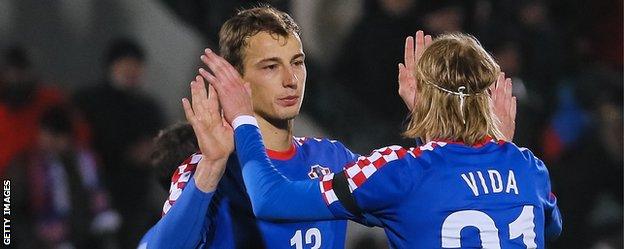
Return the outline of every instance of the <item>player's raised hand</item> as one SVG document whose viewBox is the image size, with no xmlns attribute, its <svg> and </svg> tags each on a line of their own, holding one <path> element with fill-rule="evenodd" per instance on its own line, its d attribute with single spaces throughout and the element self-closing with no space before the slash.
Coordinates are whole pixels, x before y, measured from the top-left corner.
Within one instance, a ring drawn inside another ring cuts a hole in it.
<svg viewBox="0 0 624 249">
<path fill-rule="evenodd" d="M 218 94 L 218 98 L 226 120 L 231 123 L 237 117 L 241 115 L 253 115 L 253 111 L 251 99 L 251 91 L 248 83 L 244 81 L 236 69 L 231 64 L 221 57 L 212 52 L 210 49 L 206 49 L 205 54 L 201 56 L 201 60 L 209 67 L 212 73 L 200 68 L 199 73 L 214 87 Z"/>
<path fill-rule="evenodd" d="M 505 74 L 501 73 L 498 78 L 496 83 L 492 84 L 489 89 L 490 89 L 494 113 L 501 122 L 501 126 L 499 128 L 505 137 L 504 140 L 508 141 L 512 141 L 514 136 L 515 130 L 516 106 L 516 97 L 512 96 L 512 82 L 511 78 L 505 78 Z"/>
<path fill-rule="evenodd" d="M 205 192 L 210 192 L 214 191 L 224 172 L 227 159 L 234 150 L 233 131 L 230 125 L 225 121 L 220 112 L 217 94 L 213 87 L 209 86 L 207 92 L 203 78 L 200 76 L 196 76 L 195 80 L 191 82 L 191 102 L 185 98 L 182 101 L 186 117 L 188 121 L 192 126 L 197 138 L 198 144 L 202 153 L 202 159 L 199 163 L 194 176 L 198 188 Z"/>
<path fill-rule="evenodd" d="M 417 91 L 416 80 L 414 76 L 414 71 L 418 61 L 422 55 L 426 47 L 428 47 L 432 40 L 431 35 L 424 35 L 424 32 L 420 30 L 416 32 L 415 39 L 411 36 L 407 37 L 405 42 L 404 57 L 404 63 L 399 63 L 399 94 L 405 103 L 410 112 L 413 108 Z"/>
</svg>

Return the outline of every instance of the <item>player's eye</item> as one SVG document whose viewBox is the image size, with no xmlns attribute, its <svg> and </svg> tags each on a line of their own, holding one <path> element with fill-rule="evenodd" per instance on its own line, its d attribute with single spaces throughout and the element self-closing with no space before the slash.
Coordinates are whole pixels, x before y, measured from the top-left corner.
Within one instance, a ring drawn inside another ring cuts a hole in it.
<svg viewBox="0 0 624 249">
<path fill-rule="evenodd" d="M 304 65 L 304 61 L 302 60 L 297 60 L 292 63 L 296 66 L 300 66 Z"/>
<path fill-rule="evenodd" d="M 277 69 L 278 65 L 276 64 L 272 64 L 262 67 L 262 69 L 267 70 L 272 70 L 270 71 Z"/>
</svg>

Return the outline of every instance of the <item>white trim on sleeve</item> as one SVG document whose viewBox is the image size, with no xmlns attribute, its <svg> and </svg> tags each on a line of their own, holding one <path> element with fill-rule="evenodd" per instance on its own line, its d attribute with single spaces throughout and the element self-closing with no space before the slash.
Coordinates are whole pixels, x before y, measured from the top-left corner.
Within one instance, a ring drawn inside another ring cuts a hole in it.
<svg viewBox="0 0 624 249">
<path fill-rule="evenodd" d="M 254 116 L 248 115 L 242 115 L 235 118 L 232 123 L 233 127 L 233 129 L 237 129 L 240 126 L 246 124 L 254 125 L 254 126 L 258 127 L 258 123 Z"/>
</svg>

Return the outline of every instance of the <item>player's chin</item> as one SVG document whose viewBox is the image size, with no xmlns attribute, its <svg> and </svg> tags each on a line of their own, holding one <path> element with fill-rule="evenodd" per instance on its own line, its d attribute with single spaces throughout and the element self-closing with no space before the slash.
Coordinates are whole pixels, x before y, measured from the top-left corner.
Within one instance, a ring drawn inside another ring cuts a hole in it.
<svg viewBox="0 0 624 249">
<path fill-rule="evenodd" d="M 288 120 L 293 119 L 300 114 L 299 113 L 300 106 L 292 106 L 290 107 L 284 107 L 279 109 L 281 110 L 278 110 L 278 115 L 279 119 L 284 120 Z"/>
</svg>

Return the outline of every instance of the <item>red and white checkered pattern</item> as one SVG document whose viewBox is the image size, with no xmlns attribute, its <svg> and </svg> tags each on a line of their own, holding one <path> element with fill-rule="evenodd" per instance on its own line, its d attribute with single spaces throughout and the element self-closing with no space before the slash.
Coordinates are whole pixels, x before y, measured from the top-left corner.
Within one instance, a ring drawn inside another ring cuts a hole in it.
<svg viewBox="0 0 624 249">
<path fill-rule="evenodd" d="M 165 215 L 170 209 L 175 202 L 179 197 L 181 195 L 182 191 L 190 179 L 191 176 L 194 172 L 199 162 L 202 158 L 202 154 L 193 154 L 182 163 L 174 173 L 171 179 L 171 184 L 169 192 L 169 197 L 164 203 L 162 215 Z"/>
<path fill-rule="evenodd" d="M 405 155 L 409 154 L 414 157 L 417 157 L 421 155 L 422 151 L 428 150 L 432 150 L 437 147 L 443 147 L 448 143 L 433 141 L 416 148 L 411 148 L 408 150 L 400 146 L 392 146 L 386 147 L 376 150 L 370 155 L 366 157 L 360 156 L 356 162 L 351 163 L 345 167 L 344 173 L 346 174 L 350 190 L 351 193 L 360 186 L 378 170 L 389 162 L 403 158 Z M 332 182 L 334 174 L 330 174 L 323 177 L 320 183 L 321 192 L 325 201 L 329 205 L 338 199 L 333 189 Z"/>
<path fill-rule="evenodd" d="M 334 173 L 329 173 L 331 174 L 325 175 L 321 178 L 320 185 L 321 193 L 327 205 L 328 205 L 338 200 L 338 199 L 333 189 L 332 182 L 333 176 L 334 178 Z"/>
<path fill-rule="evenodd" d="M 402 158 L 409 152 L 400 146 L 389 146 L 375 151 L 370 155 L 368 157 L 360 156 L 356 162 L 351 163 L 345 167 L 344 173 L 346 174 L 351 193 L 360 186 L 380 168 L 389 162 Z M 323 177 L 320 184 L 323 197 L 328 205 L 337 200 L 337 198 L 333 189 L 332 184 L 333 174 L 330 174 Z"/>
<path fill-rule="evenodd" d="M 349 184 L 350 190 L 352 192 L 359 187 L 380 168 L 387 164 L 387 163 L 404 157 L 408 152 L 407 150 L 400 146 L 395 145 L 375 150 L 372 154 L 367 157 L 360 156 L 357 162 L 353 163 L 345 168 L 345 172 L 347 175 L 347 180 Z"/>
<path fill-rule="evenodd" d="M 409 152 L 412 156 L 417 157 L 421 155 L 422 151 L 432 151 L 437 147 L 442 147 L 448 144 L 447 142 L 433 141 L 430 142 L 419 147 L 409 149 Z"/>
</svg>

